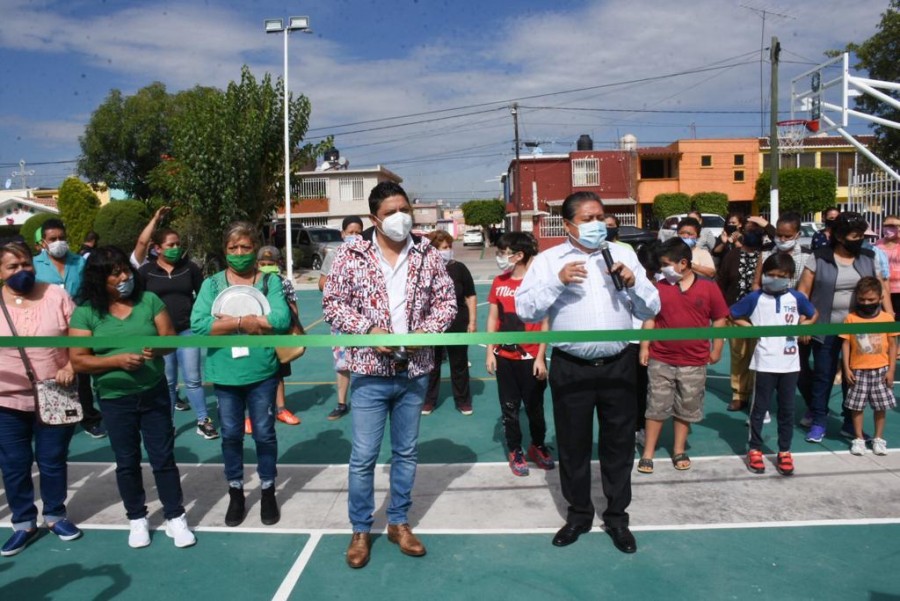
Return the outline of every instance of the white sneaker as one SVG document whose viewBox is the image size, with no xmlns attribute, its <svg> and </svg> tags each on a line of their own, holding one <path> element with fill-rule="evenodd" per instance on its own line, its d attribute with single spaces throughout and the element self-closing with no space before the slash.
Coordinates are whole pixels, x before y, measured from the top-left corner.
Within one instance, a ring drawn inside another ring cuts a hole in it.
<svg viewBox="0 0 900 601">
<path fill-rule="evenodd" d="M 860 438 L 855 438 L 851 444 L 850 453 L 854 455 L 861 456 L 865 454 L 866 447 L 864 439 Z"/>
<path fill-rule="evenodd" d="M 150 545 L 151 541 L 149 533 L 149 526 L 147 518 L 142 518 L 135 520 L 130 520 L 130 532 L 128 542 L 129 546 L 133 548 L 142 548 Z"/>
<path fill-rule="evenodd" d="M 182 548 L 191 546 L 196 543 L 196 538 L 189 528 L 186 519 L 186 514 L 182 514 L 181 516 L 168 520 L 166 524 L 166 535 L 174 540 L 175 547 Z"/>
<path fill-rule="evenodd" d="M 874 438 L 872 441 L 873 454 L 882 456 L 887 455 L 887 445 L 885 440 L 880 438 Z"/>
</svg>

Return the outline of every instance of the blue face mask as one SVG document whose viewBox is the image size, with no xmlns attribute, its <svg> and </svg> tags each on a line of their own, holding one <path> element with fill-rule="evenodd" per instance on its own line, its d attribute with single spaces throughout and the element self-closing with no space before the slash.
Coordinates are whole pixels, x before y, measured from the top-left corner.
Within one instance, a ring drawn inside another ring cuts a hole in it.
<svg viewBox="0 0 900 601">
<path fill-rule="evenodd" d="M 693 249 L 696 246 L 697 240 L 696 238 L 691 238 L 683 237 L 681 238 L 684 243 L 688 245 L 688 247 Z"/>
<path fill-rule="evenodd" d="M 351 243 L 359 239 L 361 239 L 361 236 L 353 234 L 344 237 L 344 242 L 349 243 Z"/>
<path fill-rule="evenodd" d="M 593 221 L 577 225 L 579 232 L 578 243 L 589 249 L 597 249 L 607 239 L 607 228 L 604 221 Z"/>
<path fill-rule="evenodd" d="M 762 289 L 767 293 L 774 296 L 780 295 L 784 293 L 788 290 L 791 281 L 787 278 L 774 277 L 766 275 L 762 275 L 761 283 L 762 285 Z"/>
<path fill-rule="evenodd" d="M 132 276 L 126 280 L 119 283 L 116 287 L 117 290 L 121 299 L 126 299 L 130 297 L 133 292 L 134 288 L 134 277 Z"/>
<path fill-rule="evenodd" d="M 13 290 L 22 294 L 27 294 L 31 292 L 34 287 L 36 279 L 35 271 L 22 269 L 6 280 L 6 284 Z"/>
</svg>

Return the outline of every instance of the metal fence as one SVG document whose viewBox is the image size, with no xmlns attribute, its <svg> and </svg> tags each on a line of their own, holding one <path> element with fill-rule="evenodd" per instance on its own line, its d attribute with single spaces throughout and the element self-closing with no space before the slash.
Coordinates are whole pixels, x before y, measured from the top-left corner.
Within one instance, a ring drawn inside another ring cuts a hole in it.
<svg viewBox="0 0 900 601">
<path fill-rule="evenodd" d="M 872 230 L 880 236 L 883 221 L 886 216 L 900 216 L 900 183 L 883 172 L 879 171 L 875 173 L 856 175 L 852 178 L 849 188 L 848 201 L 841 209 L 858 212 L 865 216 Z"/>
</svg>

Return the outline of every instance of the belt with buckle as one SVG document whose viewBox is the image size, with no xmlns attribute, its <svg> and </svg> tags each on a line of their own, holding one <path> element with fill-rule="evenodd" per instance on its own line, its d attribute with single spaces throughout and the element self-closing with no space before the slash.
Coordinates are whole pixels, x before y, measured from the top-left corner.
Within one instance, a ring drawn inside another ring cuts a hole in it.
<svg viewBox="0 0 900 601">
<path fill-rule="evenodd" d="M 590 367 L 598 367 L 611 364 L 622 358 L 628 349 L 627 347 L 615 355 L 590 359 L 580 358 L 564 351 L 558 348 L 553 348 L 552 359 L 561 358 L 578 365 Z"/>
</svg>

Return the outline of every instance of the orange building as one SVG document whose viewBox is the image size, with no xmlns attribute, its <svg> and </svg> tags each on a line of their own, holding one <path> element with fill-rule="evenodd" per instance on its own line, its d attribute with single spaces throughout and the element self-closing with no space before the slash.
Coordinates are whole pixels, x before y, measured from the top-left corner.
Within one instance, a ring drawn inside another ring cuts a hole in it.
<svg viewBox="0 0 900 601">
<path fill-rule="evenodd" d="M 692 139 L 678 140 L 667 146 L 638 148 L 637 190 L 638 212 L 642 227 L 652 221 L 652 203 L 657 194 L 681 192 L 690 195 L 700 192 L 720 192 L 727 195 L 730 203 L 741 203 L 736 209 L 748 212 L 754 196 L 755 186 L 759 173 L 759 138 L 738 138 L 734 139 Z"/>
</svg>

